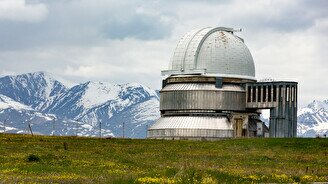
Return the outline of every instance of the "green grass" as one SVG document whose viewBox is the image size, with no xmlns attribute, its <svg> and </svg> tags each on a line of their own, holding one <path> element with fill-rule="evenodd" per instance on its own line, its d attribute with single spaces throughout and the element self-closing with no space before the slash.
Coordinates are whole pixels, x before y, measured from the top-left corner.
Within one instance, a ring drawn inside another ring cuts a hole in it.
<svg viewBox="0 0 328 184">
<path fill-rule="evenodd" d="M 303 138 L 279 139 L 234 139 L 211 142 L 203 141 L 176 141 L 154 140 L 112 139 L 83 138 L 79 137 L 59 137 L 0 134 L 0 183 L 40 183 L 122 183 L 236 183 L 283 182 L 287 183 L 298 182 L 302 183 L 328 181 L 328 139 L 307 139 Z"/>
</svg>

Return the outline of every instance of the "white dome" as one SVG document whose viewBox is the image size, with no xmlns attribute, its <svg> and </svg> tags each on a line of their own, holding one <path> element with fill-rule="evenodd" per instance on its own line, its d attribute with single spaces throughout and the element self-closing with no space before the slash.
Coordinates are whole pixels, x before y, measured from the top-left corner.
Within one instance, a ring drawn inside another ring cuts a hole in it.
<svg viewBox="0 0 328 184">
<path fill-rule="evenodd" d="M 194 74 L 199 73 L 209 75 L 213 75 L 221 77 L 227 77 L 247 79 L 255 80 L 255 71 L 254 62 L 250 52 L 242 39 L 233 34 L 234 30 L 230 28 L 219 27 L 215 28 L 205 28 L 198 30 L 191 31 L 182 37 L 177 46 L 172 57 L 169 70 L 163 71 L 163 75 L 169 75 Z"/>
</svg>

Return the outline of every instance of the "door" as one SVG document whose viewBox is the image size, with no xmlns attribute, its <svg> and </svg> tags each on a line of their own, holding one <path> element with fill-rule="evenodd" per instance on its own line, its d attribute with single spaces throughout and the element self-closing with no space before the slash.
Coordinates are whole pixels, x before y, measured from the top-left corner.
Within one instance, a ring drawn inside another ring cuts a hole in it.
<svg viewBox="0 0 328 184">
<path fill-rule="evenodd" d="M 234 137 L 242 137 L 243 133 L 243 119 L 237 118 L 239 119 L 235 119 L 234 126 Z"/>
</svg>

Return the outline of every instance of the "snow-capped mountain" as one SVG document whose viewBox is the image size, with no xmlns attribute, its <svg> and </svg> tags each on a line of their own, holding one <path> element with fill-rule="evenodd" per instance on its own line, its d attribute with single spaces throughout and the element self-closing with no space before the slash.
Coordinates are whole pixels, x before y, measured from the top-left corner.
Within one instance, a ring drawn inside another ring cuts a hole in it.
<svg viewBox="0 0 328 184">
<path fill-rule="evenodd" d="M 34 133 L 50 135 L 69 135 L 92 136 L 108 136 L 140 138 L 145 138 L 147 126 L 153 124 L 160 115 L 159 110 L 159 95 L 158 91 L 152 90 L 147 87 L 140 84 L 131 83 L 127 84 L 115 84 L 104 82 L 87 82 L 73 86 L 68 86 L 62 81 L 48 73 L 44 72 L 31 73 L 13 76 L 7 76 L 0 78 L 0 132 L 6 131 L 12 133 L 27 133 L 30 131 L 28 125 L 30 125 Z M 328 135 L 328 100 L 323 101 L 314 101 L 304 108 L 299 109 L 298 114 L 298 136 L 309 137 Z M 263 118 L 269 118 L 264 115 Z"/>
<path fill-rule="evenodd" d="M 323 101 L 319 101 L 315 100 L 313 102 L 308 105 L 308 106 L 298 110 L 298 134 L 299 136 L 308 137 L 323 136 L 324 135 L 328 136 L 328 100 Z"/>
<path fill-rule="evenodd" d="M 53 102 L 58 95 L 68 90 L 62 83 L 55 79 L 49 74 L 45 72 L 37 72 L 35 73 L 31 73 L 20 75 L 12 76 L 8 76 L 0 78 L 0 93 L 15 100 L 16 101 L 31 107 L 33 109 L 42 111 L 45 108 L 52 102 Z"/>
<path fill-rule="evenodd" d="M 298 110 L 297 115 L 298 115 L 297 132 L 298 137 L 316 137 L 318 136 L 323 137 L 324 135 L 328 136 L 328 100 L 323 101 L 319 101 L 315 100 L 309 104 L 305 107 Z M 261 120 L 265 122 L 268 127 L 269 125 L 270 110 L 269 109 L 267 110 L 262 110 L 261 119 Z"/>
<path fill-rule="evenodd" d="M 14 109 L 19 111 L 20 110 L 34 110 L 30 107 L 15 101 L 12 99 L 4 95 L 1 95 L 0 93 L 0 109 Z"/>
<path fill-rule="evenodd" d="M 78 125 L 78 130 L 74 124 L 63 126 L 67 120 L 59 119 L 53 114 L 47 114 L 39 112 L 35 110 L 30 107 L 20 103 L 4 95 L 0 95 L 0 132 L 13 133 L 30 133 L 30 127 L 34 134 L 60 135 L 75 135 L 80 132 L 81 133 L 92 136 L 92 135 L 96 136 L 98 134 L 92 131 L 88 131 L 88 127 L 79 126 Z M 80 124 L 83 122 L 74 122 Z"/>
<path fill-rule="evenodd" d="M 0 131 L 4 121 L 8 121 L 6 126 L 8 126 L 10 120 L 13 132 L 19 133 L 23 132 L 22 128 L 26 129 L 27 118 L 32 125 L 32 130 L 42 134 L 73 135 L 95 136 L 100 135 L 100 128 L 102 136 L 122 136 L 131 137 L 141 138 L 146 136 L 146 127 L 154 122 L 159 116 L 159 99 L 158 92 L 140 84 L 114 84 L 102 82 L 88 82 L 74 86 L 70 88 L 66 86 L 61 82 L 57 80 L 49 74 L 44 72 L 32 73 L 14 76 L 8 76 L 0 78 L 0 117 Z M 36 123 L 39 116 L 45 117 L 39 121 L 44 123 Z M 22 118 L 17 118 L 19 113 Z M 20 125 L 25 121 L 23 126 Z M 22 111 L 17 107 L 21 107 Z"/>
</svg>

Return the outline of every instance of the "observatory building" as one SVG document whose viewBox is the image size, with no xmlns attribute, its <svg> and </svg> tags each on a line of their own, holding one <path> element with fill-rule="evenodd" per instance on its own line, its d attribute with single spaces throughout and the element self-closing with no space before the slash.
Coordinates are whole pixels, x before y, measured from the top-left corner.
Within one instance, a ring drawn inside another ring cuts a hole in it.
<svg viewBox="0 0 328 184">
<path fill-rule="evenodd" d="M 147 130 L 147 137 L 155 139 L 181 139 L 204 140 L 216 140 L 225 138 L 240 137 L 295 137 L 297 125 L 297 82 L 283 81 L 257 82 L 255 75 L 255 68 L 252 56 L 243 39 L 235 35 L 236 30 L 231 28 L 219 27 L 213 28 L 210 27 L 192 31 L 183 36 L 177 45 L 172 57 L 169 70 L 161 71 L 164 78 L 162 82 L 163 86 L 160 92 L 160 105 L 161 117 Z M 270 113 L 269 128 L 260 120 L 261 109 L 270 109 Z"/>
</svg>

